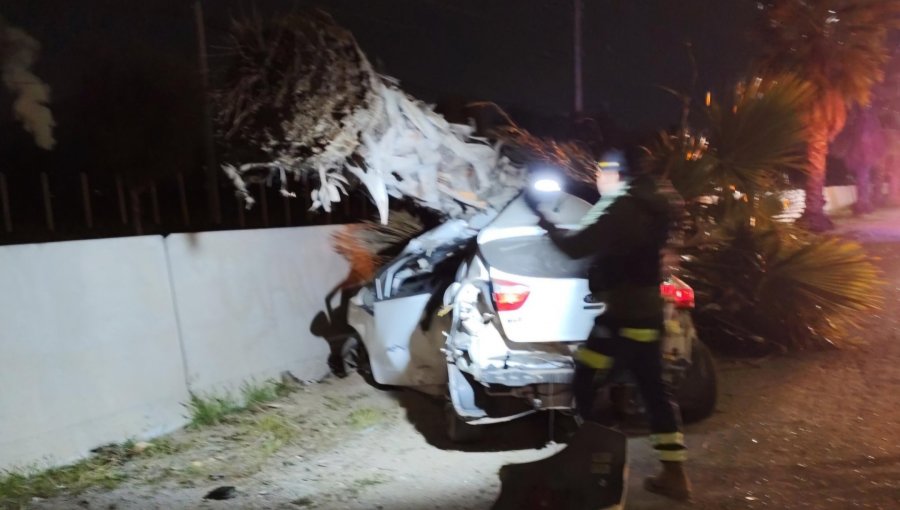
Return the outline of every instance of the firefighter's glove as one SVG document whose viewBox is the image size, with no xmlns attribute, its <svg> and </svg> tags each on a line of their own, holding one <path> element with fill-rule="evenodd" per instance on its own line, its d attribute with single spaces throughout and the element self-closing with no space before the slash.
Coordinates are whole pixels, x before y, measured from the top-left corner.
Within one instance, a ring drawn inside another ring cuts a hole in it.
<svg viewBox="0 0 900 510">
<path fill-rule="evenodd" d="M 551 222 L 542 214 L 538 212 L 538 226 L 543 229 L 549 232 L 556 230 L 556 226 Z"/>
</svg>

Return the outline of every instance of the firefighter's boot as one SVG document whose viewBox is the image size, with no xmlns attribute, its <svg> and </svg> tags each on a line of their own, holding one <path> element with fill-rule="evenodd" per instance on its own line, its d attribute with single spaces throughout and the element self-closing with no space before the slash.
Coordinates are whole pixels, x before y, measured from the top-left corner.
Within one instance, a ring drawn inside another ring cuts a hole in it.
<svg viewBox="0 0 900 510">
<path fill-rule="evenodd" d="M 644 487 L 648 491 L 680 501 L 686 501 L 690 500 L 691 494 L 691 485 L 683 467 L 683 462 L 662 461 L 662 470 L 656 477 L 650 477 L 645 480 Z"/>
</svg>

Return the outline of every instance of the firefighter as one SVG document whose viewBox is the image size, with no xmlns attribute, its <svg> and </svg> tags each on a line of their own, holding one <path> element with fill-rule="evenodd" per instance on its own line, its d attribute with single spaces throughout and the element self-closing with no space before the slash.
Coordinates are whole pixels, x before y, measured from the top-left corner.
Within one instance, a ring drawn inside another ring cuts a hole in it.
<svg viewBox="0 0 900 510">
<path fill-rule="evenodd" d="M 575 355 L 576 364 L 573 388 L 577 412 L 582 419 L 590 419 L 595 389 L 593 382 L 598 370 L 627 369 L 635 376 L 649 415 L 653 445 L 662 463 L 661 473 L 644 481 L 646 490 L 683 501 L 690 498 L 690 483 L 683 468 L 686 455 L 679 411 L 663 378 L 660 340 L 663 329 L 663 305 L 660 289 L 662 278 L 661 252 L 667 243 L 672 217 L 670 202 L 659 190 L 655 179 L 646 169 L 647 150 L 636 145 L 625 148 L 622 162 L 603 165 L 598 173 L 598 187 L 601 195 L 616 196 L 602 211 L 592 210 L 595 220 L 576 232 L 561 231 L 538 210 L 539 224 L 558 248 L 571 258 L 593 257 L 588 276 L 592 298 L 606 303 L 606 311 L 598 318 L 586 343 Z"/>
</svg>

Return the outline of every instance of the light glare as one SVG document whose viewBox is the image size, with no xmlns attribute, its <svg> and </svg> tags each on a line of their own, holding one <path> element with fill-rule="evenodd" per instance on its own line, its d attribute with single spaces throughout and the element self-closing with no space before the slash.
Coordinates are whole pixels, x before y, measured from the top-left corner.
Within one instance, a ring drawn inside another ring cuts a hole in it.
<svg viewBox="0 0 900 510">
<path fill-rule="evenodd" d="M 534 189 L 538 191 L 545 192 L 557 192 L 561 191 L 561 187 L 557 181 L 550 179 L 539 179 L 534 184 Z"/>
</svg>

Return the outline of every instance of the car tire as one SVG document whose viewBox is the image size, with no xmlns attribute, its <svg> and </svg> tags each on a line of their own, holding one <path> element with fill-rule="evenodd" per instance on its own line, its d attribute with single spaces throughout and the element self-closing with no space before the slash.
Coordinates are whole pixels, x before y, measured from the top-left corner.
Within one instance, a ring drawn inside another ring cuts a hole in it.
<svg viewBox="0 0 900 510">
<path fill-rule="evenodd" d="M 447 437 L 451 442 L 459 444 L 468 444 L 478 442 L 483 438 L 484 432 L 484 426 L 467 424 L 456 412 L 451 402 L 445 403 L 444 411 Z"/>
<path fill-rule="evenodd" d="M 716 408 L 718 391 L 717 386 L 717 377 L 714 360 L 710 350 L 700 339 L 695 339 L 692 346 L 691 365 L 684 375 L 675 393 L 675 398 L 679 405 L 684 422 L 689 423 L 702 420 L 712 415 Z"/>
<path fill-rule="evenodd" d="M 387 390 L 394 388 L 390 386 L 381 384 L 376 381 L 373 374 L 367 349 L 363 343 L 357 337 L 348 337 L 342 348 L 342 357 L 345 369 L 348 373 L 355 370 L 366 383 L 378 389 Z"/>
</svg>

